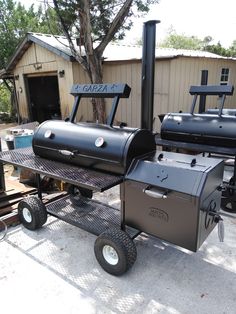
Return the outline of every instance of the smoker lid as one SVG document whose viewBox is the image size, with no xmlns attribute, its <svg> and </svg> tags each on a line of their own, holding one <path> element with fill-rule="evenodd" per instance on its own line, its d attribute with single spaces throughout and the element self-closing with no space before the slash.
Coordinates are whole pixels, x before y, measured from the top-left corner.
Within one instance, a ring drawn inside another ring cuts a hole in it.
<svg viewBox="0 0 236 314">
<path fill-rule="evenodd" d="M 142 158 L 138 158 L 134 160 L 125 178 L 125 179 L 145 183 L 149 185 L 156 186 L 166 189 L 196 196 L 202 191 L 202 187 L 205 183 L 208 174 L 214 167 L 223 162 L 221 159 L 206 158 L 202 157 L 168 152 L 156 151 L 157 152 Z"/>
</svg>

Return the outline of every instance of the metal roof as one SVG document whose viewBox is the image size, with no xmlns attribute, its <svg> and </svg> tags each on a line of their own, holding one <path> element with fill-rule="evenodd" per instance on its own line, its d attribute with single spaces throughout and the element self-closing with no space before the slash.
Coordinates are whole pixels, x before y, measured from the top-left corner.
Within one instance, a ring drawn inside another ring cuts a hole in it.
<svg viewBox="0 0 236 314">
<path fill-rule="evenodd" d="M 69 48 L 68 42 L 66 38 L 62 36 L 55 36 L 44 34 L 31 33 L 27 33 L 25 37 L 17 47 L 15 52 L 14 54 L 10 59 L 8 64 L 6 68 L 6 70 L 10 71 L 14 69 L 14 68 L 26 51 L 32 43 L 35 43 L 39 45 L 69 61 L 73 61 L 74 59 L 71 52 Z"/>
<path fill-rule="evenodd" d="M 33 42 L 56 54 L 69 61 L 74 61 L 75 59 L 72 54 L 69 45 L 68 40 L 63 36 L 55 36 L 46 34 L 36 33 L 28 33 L 21 43 L 17 46 L 15 53 L 11 58 L 6 68 L 7 72 L 13 70 L 16 65 L 26 51 Z M 106 61 L 142 60 L 142 46 L 133 46 L 110 43 L 106 48 L 104 52 L 103 56 Z M 228 58 L 217 55 L 209 52 L 192 50 L 177 49 L 161 48 L 156 48 L 156 58 L 164 58 L 189 57 L 214 58 L 221 59 L 227 59 L 236 60 L 235 58 Z M 73 41 L 76 47 L 76 41 L 74 38 Z M 78 51 L 79 53 L 79 46 Z"/>
<path fill-rule="evenodd" d="M 104 54 L 105 60 L 109 61 L 134 60 L 138 60 L 142 59 L 142 46 L 132 46 L 116 44 L 110 44 L 105 51 Z M 156 58 L 166 58 L 187 57 L 191 57 L 214 58 L 221 59 L 225 57 L 223 57 L 209 52 L 204 51 L 190 50 L 179 49 L 167 48 L 160 48 L 159 46 L 156 50 L 155 54 Z"/>
<path fill-rule="evenodd" d="M 10 73 L 4 69 L 1 69 L 0 72 L 0 79 L 4 79 L 2 80 L 7 79 L 12 79 L 13 78 L 13 74 L 11 73 Z"/>
</svg>

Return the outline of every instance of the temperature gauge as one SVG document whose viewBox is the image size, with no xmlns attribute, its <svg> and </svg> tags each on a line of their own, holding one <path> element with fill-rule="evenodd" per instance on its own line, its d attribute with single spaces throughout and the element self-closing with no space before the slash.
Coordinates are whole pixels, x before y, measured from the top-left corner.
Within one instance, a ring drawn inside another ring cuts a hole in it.
<svg viewBox="0 0 236 314">
<path fill-rule="evenodd" d="M 105 142 L 103 137 L 98 137 L 95 142 L 95 146 L 98 147 L 102 147 L 103 146 Z"/>
<path fill-rule="evenodd" d="M 52 138 L 52 134 L 53 135 L 51 130 L 46 130 L 45 134 L 44 132 L 44 137 L 47 138 Z"/>
</svg>

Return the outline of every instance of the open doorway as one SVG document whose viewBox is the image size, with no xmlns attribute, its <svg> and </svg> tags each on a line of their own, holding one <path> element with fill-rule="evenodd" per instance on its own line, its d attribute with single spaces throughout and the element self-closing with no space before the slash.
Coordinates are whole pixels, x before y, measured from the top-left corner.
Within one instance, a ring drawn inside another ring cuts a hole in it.
<svg viewBox="0 0 236 314">
<path fill-rule="evenodd" d="M 28 77 L 27 76 L 28 96 L 28 102 L 30 117 L 31 121 L 37 121 L 40 123 L 46 120 L 55 119 L 61 119 L 60 103 L 58 83 L 58 79 L 56 75 L 50 75 L 52 76 Z"/>
</svg>

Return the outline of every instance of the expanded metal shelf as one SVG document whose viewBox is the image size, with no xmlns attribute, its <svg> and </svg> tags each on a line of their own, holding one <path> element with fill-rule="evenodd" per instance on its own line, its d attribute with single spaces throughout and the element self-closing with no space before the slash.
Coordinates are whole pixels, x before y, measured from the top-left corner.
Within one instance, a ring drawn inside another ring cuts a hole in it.
<svg viewBox="0 0 236 314">
<path fill-rule="evenodd" d="M 80 228 L 89 232 L 95 235 L 99 235 L 103 232 L 111 228 L 120 228 L 121 222 L 120 210 L 98 201 L 93 200 L 82 197 L 78 199 L 72 201 L 73 196 L 66 196 L 49 204 L 48 203 L 46 207 L 49 214 L 62 220 L 70 224 Z M 140 231 L 133 228 L 127 226 L 126 231 L 132 238 L 136 237 L 140 232 Z"/>
<path fill-rule="evenodd" d="M 62 180 L 69 183 L 90 189 L 94 191 L 102 192 L 116 185 L 120 184 L 123 180 L 123 176 L 113 175 L 108 173 L 104 173 L 85 168 L 70 165 L 59 162 L 48 160 L 44 158 L 39 157 L 35 155 L 31 147 L 27 147 L 8 151 L 0 152 L 0 161 L 14 165 L 18 167 L 27 169 L 31 170 L 36 173 L 41 174 L 57 179 Z"/>
<path fill-rule="evenodd" d="M 97 201 L 92 200 L 82 197 L 72 203 L 71 200 L 72 196 L 66 196 L 58 200 L 47 205 L 47 212 L 52 215 L 62 220 L 78 227 L 96 235 L 100 234 L 106 230 L 113 227 L 120 228 L 120 211 L 110 206 Z"/>
</svg>

